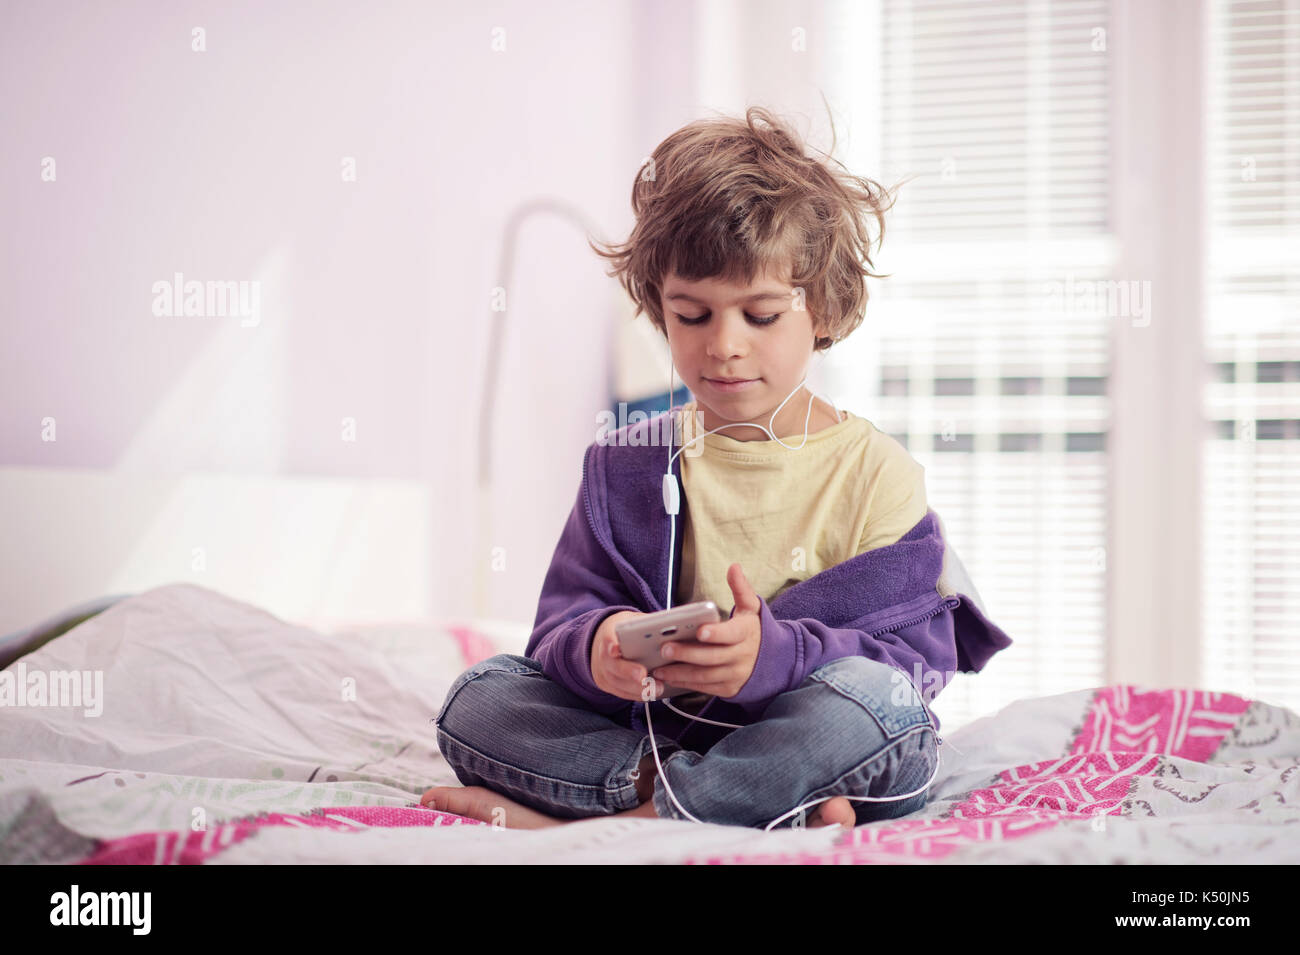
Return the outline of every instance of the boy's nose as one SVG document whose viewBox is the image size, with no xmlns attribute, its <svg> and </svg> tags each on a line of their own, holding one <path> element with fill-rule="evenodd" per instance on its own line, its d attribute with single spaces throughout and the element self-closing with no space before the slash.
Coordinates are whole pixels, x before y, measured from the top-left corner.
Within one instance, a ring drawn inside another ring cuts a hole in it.
<svg viewBox="0 0 1300 955">
<path fill-rule="evenodd" d="M 735 326 L 734 322 L 726 320 L 717 323 L 714 333 L 710 340 L 709 349 L 711 356 L 720 361 L 729 360 L 743 355 L 744 348 L 743 344 L 744 336 Z"/>
</svg>

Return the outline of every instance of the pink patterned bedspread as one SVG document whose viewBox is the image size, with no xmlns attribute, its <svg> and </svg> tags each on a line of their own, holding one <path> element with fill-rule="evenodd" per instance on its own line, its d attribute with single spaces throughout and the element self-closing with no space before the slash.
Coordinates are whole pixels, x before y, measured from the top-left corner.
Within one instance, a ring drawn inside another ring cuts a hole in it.
<svg viewBox="0 0 1300 955">
<path fill-rule="evenodd" d="M 457 783 L 434 745 L 429 723 L 451 680 L 466 666 L 497 651 L 491 640 L 469 626 L 416 630 L 389 627 L 328 636 L 284 623 L 258 610 L 193 585 L 172 585 L 126 600 L 25 658 L 28 667 L 103 667 L 106 705 L 99 721 L 57 708 L 0 711 L 4 742 L 0 757 L 0 861 L 123 864 L 310 862 L 588 862 L 846 864 L 1300 862 L 1300 719 L 1290 710 L 1226 693 L 1119 685 L 1019 701 L 946 736 L 929 803 L 905 818 L 843 829 L 761 830 L 652 819 L 593 819 L 533 832 L 510 830 L 418 806 L 424 788 Z M 150 674 L 174 693 L 140 687 L 140 674 Z M 352 699 L 334 699 L 338 682 L 352 687 Z M 318 725 L 320 736 L 303 740 L 303 728 Z"/>
</svg>

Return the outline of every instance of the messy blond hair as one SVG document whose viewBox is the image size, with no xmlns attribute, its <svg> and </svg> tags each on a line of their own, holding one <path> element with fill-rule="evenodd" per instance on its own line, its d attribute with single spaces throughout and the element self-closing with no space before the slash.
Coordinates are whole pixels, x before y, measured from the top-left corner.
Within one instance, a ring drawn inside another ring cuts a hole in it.
<svg viewBox="0 0 1300 955">
<path fill-rule="evenodd" d="M 667 335 L 661 297 L 663 280 L 673 272 L 689 281 L 716 278 L 748 286 L 762 270 L 772 266 L 804 292 L 804 304 L 821 334 L 813 348 L 819 351 L 844 338 L 862 323 L 868 296 L 865 277 L 882 278 L 863 266 L 873 267 L 868 222 L 874 216 L 883 242 L 885 214 L 896 198 L 873 180 L 852 175 L 827 153 L 824 161 L 807 155 L 802 139 L 788 124 L 763 107 L 749 107 L 743 120 L 725 117 L 696 120 L 666 137 L 639 170 L 631 194 L 636 223 L 626 244 L 589 244 L 597 254 L 614 262 L 607 275 L 618 279 L 636 306 L 634 317 L 644 311 L 661 334 Z"/>
</svg>

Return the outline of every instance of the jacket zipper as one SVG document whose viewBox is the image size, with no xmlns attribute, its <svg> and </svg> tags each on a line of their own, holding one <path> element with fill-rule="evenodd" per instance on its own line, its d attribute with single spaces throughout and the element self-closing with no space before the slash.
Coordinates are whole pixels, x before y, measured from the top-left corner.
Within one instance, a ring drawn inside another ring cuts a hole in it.
<svg viewBox="0 0 1300 955">
<path fill-rule="evenodd" d="M 632 569 L 648 605 L 654 607 L 659 605 L 655 597 L 651 592 L 643 576 L 609 545 L 605 541 L 596 525 L 590 497 L 590 476 L 588 468 L 588 457 L 584 454 L 583 467 L 583 503 L 590 530 L 608 556 L 616 565 L 620 563 Z"/>
<path fill-rule="evenodd" d="M 894 622 L 869 632 L 868 635 L 874 637 L 883 633 L 910 626 L 930 618 L 947 609 L 954 609 L 961 601 L 955 596 L 941 598 L 939 604 L 931 610 L 920 616 L 901 622 Z"/>
</svg>

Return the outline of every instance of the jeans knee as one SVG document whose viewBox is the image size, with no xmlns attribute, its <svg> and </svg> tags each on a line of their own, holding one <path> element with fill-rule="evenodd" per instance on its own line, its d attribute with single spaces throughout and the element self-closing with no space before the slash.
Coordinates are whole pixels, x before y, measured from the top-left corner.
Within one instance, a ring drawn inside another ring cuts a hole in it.
<svg viewBox="0 0 1300 955">
<path fill-rule="evenodd" d="M 501 680 L 512 680 L 541 671 L 539 665 L 533 660 L 513 654 L 499 654 L 482 661 L 462 672 L 450 686 L 443 703 L 434 721 L 440 737 L 445 726 L 450 725 L 452 714 L 466 708 L 473 709 L 478 689 L 490 687 L 499 693 Z"/>
<path fill-rule="evenodd" d="M 888 740 L 895 739 L 912 731 L 919 726 L 935 727 L 930 713 L 915 686 L 904 672 L 891 665 L 860 656 L 837 659 L 814 670 L 808 679 L 822 684 L 840 696 L 850 699 L 863 709 Z"/>
<path fill-rule="evenodd" d="M 925 729 L 900 743 L 888 792 L 893 797 L 906 796 L 901 800 L 896 800 L 895 808 L 902 814 L 909 813 L 924 806 L 928 800 L 930 788 L 938 772 L 939 759 L 936 735 L 931 729 Z"/>
<path fill-rule="evenodd" d="M 939 758 L 936 734 L 928 727 L 922 727 L 905 736 L 887 743 L 885 747 L 869 757 L 857 770 L 852 795 L 859 797 L 851 800 L 858 824 L 902 817 L 922 809 L 928 803 L 933 783 L 938 773 Z"/>
</svg>

